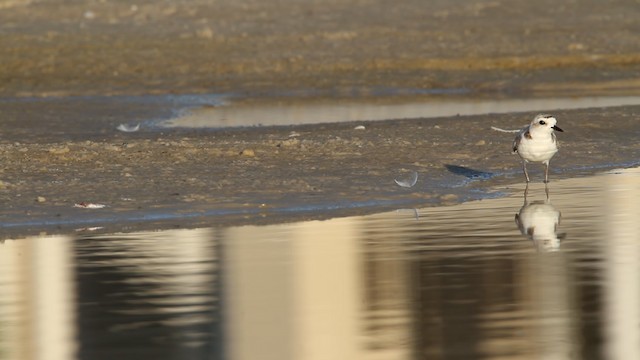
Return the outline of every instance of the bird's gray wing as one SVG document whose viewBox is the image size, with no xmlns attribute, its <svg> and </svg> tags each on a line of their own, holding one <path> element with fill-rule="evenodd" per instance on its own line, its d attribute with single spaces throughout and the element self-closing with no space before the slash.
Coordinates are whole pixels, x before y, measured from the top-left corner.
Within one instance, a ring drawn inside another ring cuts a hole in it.
<svg viewBox="0 0 640 360">
<path fill-rule="evenodd" d="M 531 135 L 529 131 L 529 127 L 528 126 L 519 131 L 513 143 L 512 152 L 513 153 L 517 153 L 518 151 L 517 150 L 521 141 L 524 136 L 528 139 L 532 139 Z"/>
<path fill-rule="evenodd" d="M 513 154 L 517 153 L 518 148 L 521 141 L 524 130 L 521 130 L 516 136 L 513 142 L 512 151 Z"/>
</svg>

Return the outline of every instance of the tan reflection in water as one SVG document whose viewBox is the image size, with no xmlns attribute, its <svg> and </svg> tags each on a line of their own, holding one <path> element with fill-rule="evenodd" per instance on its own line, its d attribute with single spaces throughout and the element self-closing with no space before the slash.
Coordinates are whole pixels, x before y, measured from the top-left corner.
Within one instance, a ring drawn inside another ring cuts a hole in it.
<svg viewBox="0 0 640 360">
<path fill-rule="evenodd" d="M 363 324 L 357 316 L 361 309 L 361 263 L 356 221 L 347 218 L 329 221 L 277 226 L 232 228 L 227 230 L 224 243 L 226 268 L 225 272 L 227 317 L 230 359 L 240 360 L 261 359 L 265 360 L 306 359 L 358 359 L 360 350 L 358 338 Z"/>
<path fill-rule="evenodd" d="M 1 288 L 0 305 L 0 360 L 65 360 L 74 358 L 76 350 L 75 335 L 75 291 L 73 279 L 73 242 L 71 237 L 56 237 L 32 238 L 17 241 L 6 241 L 0 245 L 0 284 Z"/>
<path fill-rule="evenodd" d="M 255 227 L 251 226 L 229 229 L 224 233 L 225 272 L 225 297 L 229 359 L 239 360 L 262 359 L 267 360 L 374 359 L 409 359 L 411 352 L 411 332 L 408 266 L 404 249 L 399 242 L 392 239 L 385 243 L 369 244 L 365 240 L 368 219 L 375 225 L 376 219 L 356 217 L 294 224 Z"/>
<path fill-rule="evenodd" d="M 640 328 L 638 324 L 640 316 L 640 185 L 638 169 L 631 169 L 614 176 L 607 177 L 604 206 L 606 215 L 605 230 L 607 243 L 602 244 L 606 255 L 605 272 L 605 281 L 607 285 L 606 298 L 606 329 L 607 343 L 606 354 L 608 359 L 640 359 Z"/>
</svg>

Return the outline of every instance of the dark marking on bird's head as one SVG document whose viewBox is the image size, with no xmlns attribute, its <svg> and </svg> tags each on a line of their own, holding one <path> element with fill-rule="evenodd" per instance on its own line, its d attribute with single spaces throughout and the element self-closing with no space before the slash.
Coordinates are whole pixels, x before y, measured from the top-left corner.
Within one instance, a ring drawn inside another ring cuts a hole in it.
<svg viewBox="0 0 640 360">
<path fill-rule="evenodd" d="M 531 123 L 530 128 L 546 128 L 551 130 L 549 131 L 556 130 L 560 132 L 563 132 L 563 130 L 557 126 L 557 119 L 553 115 L 545 114 L 538 114 Z"/>
</svg>

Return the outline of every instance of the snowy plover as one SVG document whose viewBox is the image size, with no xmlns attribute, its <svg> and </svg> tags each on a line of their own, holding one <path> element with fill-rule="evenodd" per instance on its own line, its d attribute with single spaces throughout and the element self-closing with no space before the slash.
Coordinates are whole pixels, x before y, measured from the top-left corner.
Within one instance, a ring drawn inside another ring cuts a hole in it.
<svg viewBox="0 0 640 360">
<path fill-rule="evenodd" d="M 538 114 L 531 123 L 531 124 L 520 130 L 513 143 L 513 153 L 517 153 L 521 157 L 526 181 L 531 182 L 526 167 L 526 162 L 540 162 L 544 164 L 545 168 L 545 178 L 544 183 L 548 182 L 549 161 L 554 156 L 558 149 L 556 138 L 554 130 L 562 132 L 564 131 L 556 126 L 557 120 L 552 115 L 542 114 Z"/>
</svg>

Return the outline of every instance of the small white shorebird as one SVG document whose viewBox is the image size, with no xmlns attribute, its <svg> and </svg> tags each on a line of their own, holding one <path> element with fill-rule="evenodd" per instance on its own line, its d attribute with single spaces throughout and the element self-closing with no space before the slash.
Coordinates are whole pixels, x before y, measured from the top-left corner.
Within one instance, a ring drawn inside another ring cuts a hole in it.
<svg viewBox="0 0 640 360">
<path fill-rule="evenodd" d="M 549 162 L 558 150 L 558 147 L 554 130 L 564 132 L 556 125 L 557 121 L 554 116 L 546 114 L 538 114 L 531 123 L 531 124 L 520 130 L 513 143 L 513 153 L 517 153 L 522 160 L 524 173 L 527 182 L 531 182 L 526 167 L 526 162 L 540 162 L 544 164 L 545 168 L 545 178 L 544 182 L 548 183 Z"/>
</svg>

